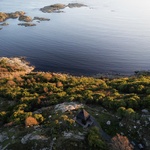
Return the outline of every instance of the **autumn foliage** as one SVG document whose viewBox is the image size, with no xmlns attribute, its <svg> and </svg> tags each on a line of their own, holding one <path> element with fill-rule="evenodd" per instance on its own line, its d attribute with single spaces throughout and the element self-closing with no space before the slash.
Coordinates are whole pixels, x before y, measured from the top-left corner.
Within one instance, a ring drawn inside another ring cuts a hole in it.
<svg viewBox="0 0 150 150">
<path fill-rule="evenodd" d="M 119 134 L 117 134 L 114 138 L 113 136 L 111 143 L 112 141 L 111 148 L 112 146 L 112 150 L 133 150 L 133 147 L 130 143 L 127 137 L 125 136 L 123 136 Z"/>
<path fill-rule="evenodd" d="M 35 118 L 31 117 L 27 117 L 25 121 L 25 126 L 31 126 L 38 125 L 39 124 Z"/>
</svg>

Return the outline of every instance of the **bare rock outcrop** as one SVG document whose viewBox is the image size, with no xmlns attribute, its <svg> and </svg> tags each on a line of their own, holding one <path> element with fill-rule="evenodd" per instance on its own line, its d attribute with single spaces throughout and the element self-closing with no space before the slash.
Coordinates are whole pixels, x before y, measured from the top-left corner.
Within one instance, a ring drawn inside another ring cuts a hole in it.
<svg viewBox="0 0 150 150">
<path fill-rule="evenodd" d="M 58 104 L 55 106 L 55 110 L 56 112 L 59 111 L 64 112 L 69 111 L 76 110 L 83 107 L 83 104 L 79 104 L 75 102 L 63 102 L 65 103 Z"/>
<path fill-rule="evenodd" d="M 29 65 L 30 64 L 23 59 L 25 58 L 21 58 L 13 57 L 15 58 L 0 57 L 0 78 L 7 77 L 12 77 L 17 76 L 24 75 L 31 72 L 33 69 L 34 71 L 34 67 Z"/>
</svg>

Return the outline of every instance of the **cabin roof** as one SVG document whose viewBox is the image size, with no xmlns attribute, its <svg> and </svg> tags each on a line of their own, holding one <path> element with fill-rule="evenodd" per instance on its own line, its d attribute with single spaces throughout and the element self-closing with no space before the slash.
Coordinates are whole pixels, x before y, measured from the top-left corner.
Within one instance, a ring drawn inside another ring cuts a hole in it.
<svg viewBox="0 0 150 150">
<path fill-rule="evenodd" d="M 76 115 L 77 119 L 81 119 L 86 121 L 90 116 L 88 112 L 86 110 L 82 109 L 77 115 L 77 117 Z"/>
</svg>

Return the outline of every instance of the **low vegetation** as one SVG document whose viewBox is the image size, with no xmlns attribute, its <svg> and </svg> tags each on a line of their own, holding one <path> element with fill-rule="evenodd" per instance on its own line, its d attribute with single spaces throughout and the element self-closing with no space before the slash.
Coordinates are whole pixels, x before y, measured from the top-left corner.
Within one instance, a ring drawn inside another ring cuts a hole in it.
<svg viewBox="0 0 150 150">
<path fill-rule="evenodd" d="M 27 135 L 29 129 L 24 127 L 38 125 L 39 130 L 33 129 L 31 130 L 38 133 L 48 139 L 45 143 L 45 145 L 50 145 L 54 148 L 59 149 L 60 147 L 58 142 L 65 144 L 68 143 L 75 149 L 86 149 L 87 147 L 91 149 L 109 149 L 108 143 L 101 137 L 96 128 L 90 128 L 88 131 L 77 125 L 73 119 L 77 112 L 73 111 L 63 113 L 61 112 L 55 112 L 54 107 L 57 104 L 65 102 L 75 102 L 82 103 L 86 109 L 97 121 L 101 126 L 104 131 L 112 137 L 123 132 L 124 136 L 126 136 L 131 140 L 144 143 L 145 147 L 149 147 L 149 143 L 145 144 L 149 138 L 148 132 L 150 123 L 146 114 L 150 112 L 150 76 L 141 74 L 137 76 L 117 78 L 117 79 L 85 77 L 78 77 L 65 74 L 52 73 L 48 72 L 29 72 L 15 76 L 9 76 L 5 75 L 0 77 L 0 120 L 1 130 L 6 131 L 5 133 L 12 133 L 6 129 L 2 129 L 6 126 L 13 129 L 18 125 L 20 131 L 16 132 L 14 136 L 17 137 L 22 136 L 19 134 Z M 15 72 L 22 71 L 21 65 L 10 64 L 4 59 L 0 59 L 0 75 L 10 72 Z M 68 139 L 64 141 L 64 132 L 70 132 L 75 135 L 82 131 L 85 138 L 80 142 L 76 139 Z M 17 139 L 14 141 L 10 140 L 13 148 L 15 142 L 21 147 L 21 143 Z M 33 139 L 28 144 L 33 146 L 35 149 L 34 138 L 28 137 L 28 139 Z M 3 147 L 6 146 L 9 148 L 8 139 L 3 141 Z M 146 142 L 143 140 L 143 136 L 146 140 Z M 143 110 L 144 116 L 142 113 Z"/>
</svg>

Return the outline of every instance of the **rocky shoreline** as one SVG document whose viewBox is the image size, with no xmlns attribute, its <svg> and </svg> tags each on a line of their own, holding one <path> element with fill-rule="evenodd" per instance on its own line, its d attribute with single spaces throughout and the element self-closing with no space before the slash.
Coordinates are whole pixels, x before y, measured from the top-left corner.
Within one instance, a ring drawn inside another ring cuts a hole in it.
<svg viewBox="0 0 150 150">
<path fill-rule="evenodd" d="M 34 70 L 34 66 L 32 66 L 29 64 L 30 63 L 26 61 L 25 58 L 21 57 L 20 58 L 18 57 L 9 58 L 5 57 L 0 57 L 0 78 L 4 78 L 9 77 L 18 76 L 27 74 L 33 71 Z"/>
<path fill-rule="evenodd" d="M 18 74 L 23 75 L 31 72 L 34 71 L 35 67 L 31 65 L 30 64 L 24 57 L 9 57 L 11 58 L 5 57 L 0 57 L 0 62 L 1 66 L 0 71 L 0 77 L 12 76 Z M 128 74 L 128 75 L 116 73 L 101 73 L 94 75 L 90 75 L 90 77 L 99 78 L 103 79 L 106 78 L 113 79 L 118 78 L 122 78 L 135 76 L 146 75 L 150 75 L 150 71 L 136 71 L 132 74 Z M 3 66 L 2 63 L 4 63 L 5 69 L 1 67 Z M 7 71 L 6 69 L 6 65 L 7 65 L 9 69 Z M 28 24 L 30 23 L 26 23 L 24 24 Z M 39 72 L 38 69 L 37 72 Z M 31 25 L 32 27 L 32 24 Z"/>
</svg>

